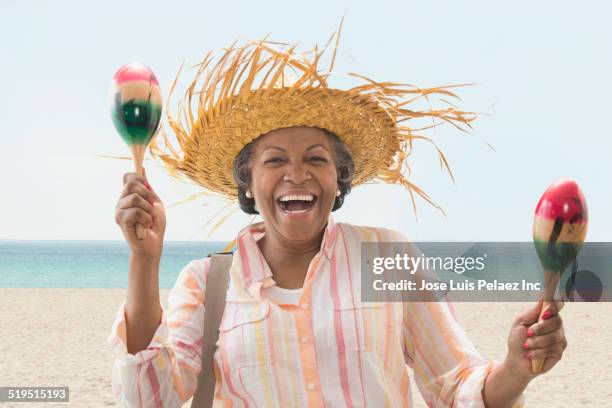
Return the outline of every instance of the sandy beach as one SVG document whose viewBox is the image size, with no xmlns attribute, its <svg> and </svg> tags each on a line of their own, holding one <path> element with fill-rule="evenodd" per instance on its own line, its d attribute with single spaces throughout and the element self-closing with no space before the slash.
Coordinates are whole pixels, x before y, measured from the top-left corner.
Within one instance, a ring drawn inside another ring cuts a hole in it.
<svg viewBox="0 0 612 408">
<path fill-rule="evenodd" d="M 106 341 L 117 310 L 125 295 L 125 289 L 0 289 L 0 320 L 2 324 L 0 378 L 0 386 L 70 386 L 70 403 L 1 403 L 2 407 L 40 406 L 45 407 L 64 406 L 93 407 L 116 406 L 110 387 L 113 354 Z M 576 303 L 566 305 L 562 313 L 569 345 L 563 360 L 549 373 L 533 381 L 527 392 L 527 407 L 550 407 L 612 406 L 612 349 L 609 345 L 612 334 L 612 303 L 592 304 Z M 461 322 L 479 351 L 489 359 L 501 359 L 505 356 L 507 334 L 511 320 L 527 306 L 519 303 L 456 303 L 456 309 Z M 415 407 L 425 407 L 416 388 L 413 383 Z M 168 290 L 162 290 L 161 295 L 164 306 L 167 302 Z"/>
</svg>

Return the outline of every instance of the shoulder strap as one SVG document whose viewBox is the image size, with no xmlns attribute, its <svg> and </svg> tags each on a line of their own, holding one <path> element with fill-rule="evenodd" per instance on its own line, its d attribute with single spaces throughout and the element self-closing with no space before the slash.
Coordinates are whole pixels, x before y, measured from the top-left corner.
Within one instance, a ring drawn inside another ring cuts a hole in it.
<svg viewBox="0 0 612 408">
<path fill-rule="evenodd" d="M 229 271 L 232 259 L 232 253 L 211 254 L 210 269 L 206 283 L 205 294 L 205 302 L 204 325 L 203 331 L 204 335 L 201 362 L 201 372 L 198 378 L 198 384 L 192 402 L 191 408 L 208 408 L 212 406 L 215 388 L 215 375 L 213 365 L 213 356 L 216 349 L 216 344 L 219 334 L 219 328 L 225 306 L 226 294 L 229 282 Z"/>
</svg>

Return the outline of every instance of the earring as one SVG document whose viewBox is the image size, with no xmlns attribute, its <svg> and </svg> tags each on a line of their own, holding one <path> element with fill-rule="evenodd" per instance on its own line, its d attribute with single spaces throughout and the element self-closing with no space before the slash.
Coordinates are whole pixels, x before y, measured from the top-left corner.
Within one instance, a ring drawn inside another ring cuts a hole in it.
<svg viewBox="0 0 612 408">
<path fill-rule="evenodd" d="M 250 190 L 247 190 L 245 193 L 246 197 L 250 199 L 254 197 L 253 196 Z"/>
<path fill-rule="evenodd" d="M 337 190 L 336 193 L 336 197 L 339 197 L 341 195 L 341 191 L 339 190 Z"/>
</svg>

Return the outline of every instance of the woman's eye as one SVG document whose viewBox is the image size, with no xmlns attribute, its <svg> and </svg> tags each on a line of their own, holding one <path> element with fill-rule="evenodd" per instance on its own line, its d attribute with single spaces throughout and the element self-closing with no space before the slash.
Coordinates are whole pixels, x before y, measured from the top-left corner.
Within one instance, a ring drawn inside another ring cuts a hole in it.
<svg viewBox="0 0 612 408">
<path fill-rule="evenodd" d="M 273 163 L 279 163 L 283 161 L 283 159 L 278 157 L 273 157 L 275 158 L 271 158 L 264 161 L 264 164 Z"/>
<path fill-rule="evenodd" d="M 314 156 L 309 159 L 312 161 L 328 162 L 327 161 L 327 159 L 323 157 L 319 156 Z"/>
</svg>

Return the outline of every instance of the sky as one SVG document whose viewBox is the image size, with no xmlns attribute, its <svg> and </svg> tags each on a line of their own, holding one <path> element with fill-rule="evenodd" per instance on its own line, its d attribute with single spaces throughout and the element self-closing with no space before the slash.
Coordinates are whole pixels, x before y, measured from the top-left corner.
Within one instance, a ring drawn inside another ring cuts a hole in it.
<svg viewBox="0 0 612 408">
<path fill-rule="evenodd" d="M 588 201 L 590 222 L 587 240 L 608 242 L 612 223 L 609 215 L 612 142 L 608 125 L 612 64 L 612 28 L 606 19 L 612 12 L 606 2 L 523 1 L 505 2 L 475 1 L 254 1 L 93 2 L 4 1 L 0 7 L 0 47 L 4 52 L 0 68 L 2 126 L 0 172 L 0 240 L 123 240 L 113 215 L 122 187 L 122 175 L 133 170 L 131 161 L 101 158 L 95 155 L 126 156 L 129 152 L 111 123 L 107 92 L 114 72 L 129 61 L 140 61 L 151 67 L 158 77 L 164 99 L 182 63 L 187 67 L 198 62 L 210 50 L 218 51 L 238 39 L 242 41 L 270 36 L 271 40 L 300 44 L 302 51 L 325 43 L 344 15 L 345 19 L 336 66 L 337 71 L 357 72 L 377 80 L 410 83 L 423 87 L 467 83 L 477 84 L 458 89 L 461 108 L 481 113 L 470 135 L 443 128 L 429 134 L 446 153 L 456 182 L 440 169 L 435 150 L 425 143 L 416 145 L 411 162 L 413 179 L 446 211 L 446 216 L 419 199 L 416 218 L 407 192 L 401 186 L 367 185 L 356 187 L 333 217 L 337 221 L 396 229 L 418 240 L 487 241 L 530 241 L 534 209 L 543 191 L 558 178 L 571 177 L 579 183 Z M 166 240 L 229 240 L 251 219 L 239 212 L 211 235 L 200 228 L 215 210 L 215 205 L 203 206 L 201 201 L 170 207 L 199 189 L 173 181 L 157 161 L 144 162 L 150 182 L 167 207 Z"/>
</svg>

